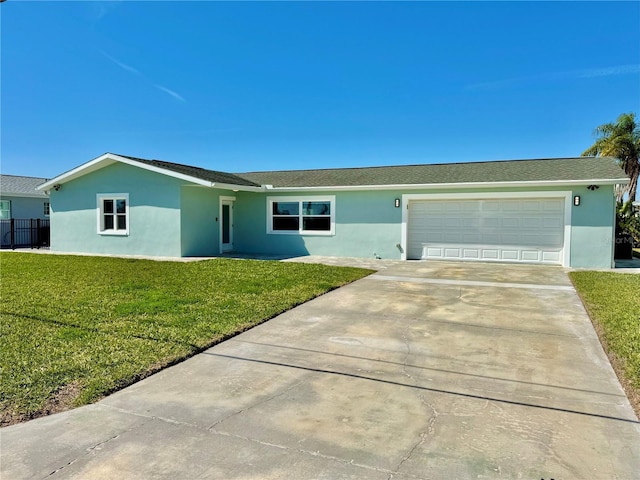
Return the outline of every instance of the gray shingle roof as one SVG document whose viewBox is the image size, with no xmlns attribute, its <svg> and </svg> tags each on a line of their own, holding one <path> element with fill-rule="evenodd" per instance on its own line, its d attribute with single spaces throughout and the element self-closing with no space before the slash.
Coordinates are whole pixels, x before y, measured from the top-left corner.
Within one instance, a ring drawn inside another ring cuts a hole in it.
<svg viewBox="0 0 640 480">
<path fill-rule="evenodd" d="M 628 178 L 613 157 L 586 157 L 516 160 L 459 163 L 407 165 L 372 167 L 250 172 L 242 173 L 229 173 L 158 160 L 150 160 L 124 155 L 119 156 L 159 168 L 216 183 L 253 187 L 271 185 L 277 188 L 331 187 L 346 187 L 398 185 L 476 184 L 481 183 L 548 182 L 575 182 L 597 180 L 620 180 Z"/>
<path fill-rule="evenodd" d="M 190 176 L 211 182 L 235 185 L 260 187 L 260 185 L 249 180 L 230 173 L 205 169 L 197 167 L 169 162 L 158 160 L 150 160 L 124 155 L 116 154 L 116 155 L 153 166 L 178 173 Z"/>
<path fill-rule="evenodd" d="M 618 166 L 615 159 L 610 157 L 578 157 L 572 158 L 500 161 L 464 163 L 411 165 L 357 168 L 251 172 L 234 174 L 249 181 L 264 185 L 268 184 L 277 187 L 320 187 L 388 185 L 406 185 L 496 182 L 526 182 L 608 180 L 627 178 L 624 171 Z"/>
<path fill-rule="evenodd" d="M 0 191 L 3 195 L 24 196 L 34 196 L 47 197 L 47 195 L 40 191 L 36 191 L 36 187 L 44 183 L 48 179 L 44 178 L 9 175 L 2 174 L 0 177 Z"/>
</svg>

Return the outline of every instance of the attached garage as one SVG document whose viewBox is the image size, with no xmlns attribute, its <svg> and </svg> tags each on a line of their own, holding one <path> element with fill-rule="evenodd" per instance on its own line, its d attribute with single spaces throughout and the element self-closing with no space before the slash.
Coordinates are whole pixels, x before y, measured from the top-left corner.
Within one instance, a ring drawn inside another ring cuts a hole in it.
<svg viewBox="0 0 640 480">
<path fill-rule="evenodd" d="M 564 265 L 569 246 L 567 228 L 570 223 L 570 207 L 567 203 L 570 195 L 564 192 L 525 192 L 518 194 L 504 194 L 500 196 L 438 195 L 409 196 L 407 203 L 407 259 L 469 260 L 551 264 Z"/>
</svg>

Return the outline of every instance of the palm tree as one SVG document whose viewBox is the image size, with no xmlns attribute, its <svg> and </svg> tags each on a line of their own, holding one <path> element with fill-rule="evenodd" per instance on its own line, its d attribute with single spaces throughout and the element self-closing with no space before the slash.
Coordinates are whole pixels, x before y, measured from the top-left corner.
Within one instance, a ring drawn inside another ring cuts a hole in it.
<svg viewBox="0 0 640 480">
<path fill-rule="evenodd" d="M 617 191 L 617 201 L 621 202 L 625 192 L 629 192 L 629 200 L 633 201 L 636 197 L 636 193 L 640 171 L 640 162 L 639 158 L 640 148 L 640 126 L 635 122 L 635 113 L 626 113 L 620 115 L 615 123 L 607 123 L 599 126 L 594 130 L 595 143 L 581 154 L 584 156 L 608 156 L 617 158 L 621 167 L 630 178 L 630 182 L 628 186 Z"/>
</svg>

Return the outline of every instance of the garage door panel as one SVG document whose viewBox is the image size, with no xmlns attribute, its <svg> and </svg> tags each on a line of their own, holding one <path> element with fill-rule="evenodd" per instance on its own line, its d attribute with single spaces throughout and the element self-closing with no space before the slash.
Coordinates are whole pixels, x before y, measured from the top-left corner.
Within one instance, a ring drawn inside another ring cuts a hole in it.
<svg viewBox="0 0 640 480">
<path fill-rule="evenodd" d="M 499 249 L 485 248 L 481 250 L 481 258 L 485 260 L 499 260 L 500 258 Z"/>
<path fill-rule="evenodd" d="M 543 219 L 541 218 L 532 217 L 530 218 L 523 218 L 522 221 L 522 226 L 526 228 L 539 228 L 543 226 Z"/>
<path fill-rule="evenodd" d="M 500 218 L 496 217 L 492 217 L 486 218 L 486 217 L 481 219 L 481 225 L 487 228 L 493 228 L 491 229 L 498 228 L 500 225 Z"/>
<path fill-rule="evenodd" d="M 542 254 L 542 261 L 548 263 L 560 263 L 561 261 L 561 251 L 559 250 L 557 251 L 543 251 Z"/>
<path fill-rule="evenodd" d="M 458 228 L 462 227 L 462 219 L 460 218 L 446 218 L 444 221 L 444 225 L 448 228 Z"/>
<path fill-rule="evenodd" d="M 563 219 L 555 218 L 548 218 L 548 217 L 543 219 L 542 224 L 543 228 L 548 229 L 556 229 L 560 228 L 564 226 L 564 222 Z"/>
<path fill-rule="evenodd" d="M 462 218 L 462 225 L 465 229 L 472 228 L 477 229 L 480 225 L 480 220 L 477 216 L 475 217 L 466 217 Z"/>
<path fill-rule="evenodd" d="M 541 255 L 539 251 L 535 250 L 522 250 L 521 253 L 521 259 L 524 261 L 537 262 L 541 261 L 540 260 Z"/>
<path fill-rule="evenodd" d="M 483 243 L 482 235 L 479 233 L 465 233 L 462 237 L 463 242 L 467 244 L 479 244 Z"/>
<path fill-rule="evenodd" d="M 512 214 L 517 212 L 519 213 L 522 209 L 520 202 L 502 202 L 500 211 L 507 214 Z"/>
<path fill-rule="evenodd" d="M 505 232 L 501 235 L 501 239 L 500 244 L 505 245 L 517 245 L 522 242 L 522 235 L 518 233 L 509 233 Z"/>
<path fill-rule="evenodd" d="M 564 232 L 564 198 L 520 199 L 508 199 L 409 201 L 407 258 L 426 258 L 488 260 L 543 263 L 561 263 L 563 256 Z"/>
<path fill-rule="evenodd" d="M 487 245 L 498 245 L 501 243 L 500 236 L 499 234 L 493 233 L 486 233 L 482 235 L 482 242 L 480 243 Z"/>
<path fill-rule="evenodd" d="M 564 205 L 562 202 L 558 202 L 553 200 L 545 200 L 542 202 L 543 210 L 544 212 L 548 212 L 563 213 L 564 211 Z"/>
<path fill-rule="evenodd" d="M 457 244 L 462 243 L 462 232 L 444 232 L 442 236 L 443 240 L 444 243 L 448 243 Z"/>
<path fill-rule="evenodd" d="M 515 261 L 519 260 L 519 253 L 517 250 L 513 249 L 505 249 L 500 251 L 502 261 L 503 260 L 508 260 Z"/>
<path fill-rule="evenodd" d="M 517 228 L 519 225 L 519 221 L 520 219 L 516 217 L 504 217 L 500 223 L 503 228 Z"/>
<path fill-rule="evenodd" d="M 479 259 L 480 257 L 480 249 L 478 248 L 464 248 L 463 251 L 463 257 L 466 259 Z"/>
<path fill-rule="evenodd" d="M 540 211 L 541 211 L 541 202 L 539 201 L 526 201 L 528 202 L 523 202 L 521 205 L 523 211 L 526 212 L 531 212 L 536 213 Z"/>
<path fill-rule="evenodd" d="M 445 233 L 443 232 L 429 232 L 429 233 L 425 235 L 425 237 L 427 241 L 427 243 L 443 243 L 447 241 L 448 241 L 445 237 Z"/>
<path fill-rule="evenodd" d="M 501 202 L 498 200 L 484 200 L 486 201 L 480 203 L 481 205 L 481 210 L 486 212 L 493 211 L 499 211 L 500 209 Z"/>
</svg>

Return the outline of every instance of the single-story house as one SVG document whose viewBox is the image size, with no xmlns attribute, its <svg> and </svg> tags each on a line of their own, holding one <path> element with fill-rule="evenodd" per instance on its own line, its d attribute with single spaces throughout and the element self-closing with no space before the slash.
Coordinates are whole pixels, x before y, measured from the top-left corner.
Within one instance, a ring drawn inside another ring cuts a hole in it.
<svg viewBox="0 0 640 480">
<path fill-rule="evenodd" d="M 48 221 L 50 214 L 50 202 L 47 193 L 36 188 L 48 180 L 45 178 L 0 174 L 0 247 L 5 248 L 44 246 L 48 245 Z"/>
<path fill-rule="evenodd" d="M 16 219 L 49 219 L 50 209 L 49 195 L 43 190 L 37 190 L 38 186 L 46 182 L 46 178 L 22 176 L 0 174 L 0 220 L 15 218 Z"/>
<path fill-rule="evenodd" d="M 107 153 L 40 185 L 39 190 L 51 193 L 51 249 L 59 252 L 182 257 L 219 255 L 228 252 L 297 256 L 314 255 L 383 258 L 388 259 L 444 259 L 555 264 L 567 267 L 609 267 L 613 265 L 615 210 L 614 185 L 630 181 L 614 159 L 589 157 L 355 168 L 228 173 L 168 162 Z"/>
</svg>

